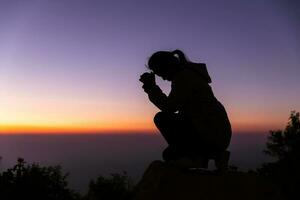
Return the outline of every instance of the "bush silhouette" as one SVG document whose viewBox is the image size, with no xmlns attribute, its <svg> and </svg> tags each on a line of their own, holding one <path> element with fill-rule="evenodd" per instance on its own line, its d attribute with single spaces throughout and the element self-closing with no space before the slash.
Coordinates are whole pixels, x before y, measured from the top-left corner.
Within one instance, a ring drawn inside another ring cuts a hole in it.
<svg viewBox="0 0 300 200">
<path fill-rule="evenodd" d="M 282 160 L 299 158 L 300 152 L 300 127 L 299 112 L 292 111 L 289 120 L 288 124 L 285 129 L 284 131 L 280 130 L 274 131 L 270 131 L 270 136 L 268 137 L 267 148 L 264 153 L 266 153 L 277 158 L 278 160 Z"/>
<path fill-rule="evenodd" d="M 123 172 L 123 174 L 111 174 L 111 176 L 107 178 L 102 176 L 99 176 L 95 181 L 93 180 L 90 182 L 89 187 L 88 193 L 84 199 L 87 200 L 127 200 L 132 199 L 133 193 L 133 186 L 126 173 L 127 172 Z"/>
<path fill-rule="evenodd" d="M 43 167 L 38 164 L 28 164 L 20 157 L 14 167 L 8 169 L 0 174 L 0 200 L 19 200 L 23 199 L 38 200 L 96 200 L 100 199 L 103 200 L 128 200 L 132 199 L 134 186 L 125 171 L 123 174 L 114 173 L 109 177 L 99 176 L 96 180 L 92 180 L 89 185 L 88 193 L 83 197 L 76 192 L 68 188 L 68 184 L 67 180 L 68 174 L 63 174 L 61 166 L 55 166 Z"/>
<path fill-rule="evenodd" d="M 266 145 L 265 153 L 274 157 L 276 160 L 275 162 L 265 163 L 262 167 L 257 170 L 261 175 L 267 176 L 273 179 L 281 185 L 284 193 L 289 199 L 296 195 L 298 196 L 298 188 L 300 188 L 300 170 L 300 125 L 299 112 L 292 111 L 290 115 L 289 121 L 285 129 L 285 130 L 270 131 Z"/>
<path fill-rule="evenodd" d="M 63 174 L 60 166 L 41 167 L 40 165 L 36 164 L 26 164 L 23 158 L 19 158 L 16 165 L 12 168 L 8 169 L 0 174 L 0 199 L 3 200 L 25 199 L 36 200 L 72 200 L 79 199 L 79 194 L 76 193 L 68 188 L 66 179 L 69 174 Z"/>
</svg>

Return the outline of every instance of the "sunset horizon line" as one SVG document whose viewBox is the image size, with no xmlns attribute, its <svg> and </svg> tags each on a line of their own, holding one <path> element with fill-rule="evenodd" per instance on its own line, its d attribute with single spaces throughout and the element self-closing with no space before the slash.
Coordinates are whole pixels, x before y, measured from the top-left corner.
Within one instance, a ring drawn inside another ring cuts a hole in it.
<svg viewBox="0 0 300 200">
<path fill-rule="evenodd" d="M 154 127 L 142 128 L 123 127 L 117 128 L 116 127 L 112 128 L 105 127 L 105 128 L 94 127 L 94 128 L 70 126 L 64 126 L 30 125 L 0 125 L 0 135 L 78 135 L 97 134 L 101 135 L 102 134 L 142 134 L 157 134 L 158 130 Z M 237 128 L 233 127 L 233 134 L 261 134 L 268 133 L 272 130 L 277 130 L 280 128 L 275 128 L 275 126 L 269 128 L 263 127 L 257 127 L 256 129 L 247 127 L 248 128 Z"/>
<path fill-rule="evenodd" d="M 110 134 L 115 133 L 139 133 L 137 132 L 150 133 L 148 132 L 154 133 L 156 129 L 148 128 L 125 128 L 115 128 L 117 127 L 112 128 L 104 127 L 106 128 L 91 127 L 93 128 L 88 127 L 72 126 L 60 126 L 38 125 L 1 125 L 0 123 L 0 135 L 7 134 L 61 134 L 102 134 L 106 133 Z"/>
</svg>

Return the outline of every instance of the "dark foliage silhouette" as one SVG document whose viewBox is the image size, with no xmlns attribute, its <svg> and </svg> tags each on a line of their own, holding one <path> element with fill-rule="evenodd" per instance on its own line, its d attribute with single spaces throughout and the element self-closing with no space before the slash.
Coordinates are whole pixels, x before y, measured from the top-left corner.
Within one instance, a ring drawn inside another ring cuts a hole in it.
<svg viewBox="0 0 300 200">
<path fill-rule="evenodd" d="M 275 162 L 265 163 L 262 167 L 257 170 L 261 175 L 267 176 L 273 179 L 280 184 L 284 193 L 288 199 L 292 199 L 299 195 L 300 181 L 299 183 L 300 177 L 300 125 L 299 112 L 292 111 L 290 115 L 289 121 L 285 129 L 285 130 L 270 131 L 270 135 L 268 137 L 268 141 L 266 144 L 266 149 L 264 152 L 269 155 L 273 156 L 276 160 Z"/>
<path fill-rule="evenodd" d="M 207 168 L 208 160 L 214 158 L 217 169 L 223 169 L 227 168 L 230 153 L 226 149 L 228 148 L 231 138 L 231 126 L 225 108 L 216 98 L 209 84 L 212 82 L 205 63 L 195 63 L 188 60 L 184 53 L 179 49 L 174 51 L 159 51 L 154 53 L 150 58 L 148 62 L 148 68 L 152 71 L 141 74 L 140 80 L 143 84 L 142 88 L 148 94 L 149 100 L 162 111 L 157 113 L 154 118 L 154 122 L 169 146 L 164 151 L 162 155 L 163 159 L 168 162 L 183 160 L 192 161 L 197 159 L 197 166 Z M 155 81 L 155 74 L 163 79 L 171 82 L 171 90 L 169 95 L 164 94 Z"/>
<path fill-rule="evenodd" d="M 284 131 L 280 130 L 274 131 L 270 131 L 270 136 L 268 137 L 267 148 L 264 152 L 280 160 L 292 159 L 299 158 L 300 154 L 300 127 L 299 112 L 293 111 L 292 110 L 289 120 L 288 124 L 285 129 Z"/>
<path fill-rule="evenodd" d="M 28 164 L 27 165 L 23 158 L 19 158 L 16 165 L 12 168 L 8 169 L 0 174 L 0 200 L 18 200 L 22 199 L 39 200 L 74 200 L 79 199 L 79 195 L 75 192 L 69 189 L 66 178 L 67 178 L 68 174 L 63 174 L 60 166 L 48 167 L 43 167 L 37 164 Z"/>
<path fill-rule="evenodd" d="M 84 199 L 87 200 L 127 200 L 132 199 L 133 193 L 133 185 L 127 175 L 125 171 L 123 174 L 111 174 L 111 177 L 105 178 L 107 177 L 99 176 L 95 181 L 93 180 L 91 181 L 89 187 L 88 193 Z"/>
<path fill-rule="evenodd" d="M 38 164 L 28 164 L 21 158 L 19 158 L 15 166 L 0 173 L 0 200 L 18 200 L 22 199 L 39 200 L 107 200 L 105 199 L 114 200 L 128 200 L 132 199 L 133 195 L 134 186 L 130 178 L 128 177 L 126 171 L 122 174 L 114 173 L 109 177 L 99 176 L 96 180 L 92 180 L 89 185 L 88 193 L 82 197 L 79 193 L 69 189 L 67 180 L 68 174 L 63 174 L 61 166 L 55 166 L 43 167 Z"/>
</svg>

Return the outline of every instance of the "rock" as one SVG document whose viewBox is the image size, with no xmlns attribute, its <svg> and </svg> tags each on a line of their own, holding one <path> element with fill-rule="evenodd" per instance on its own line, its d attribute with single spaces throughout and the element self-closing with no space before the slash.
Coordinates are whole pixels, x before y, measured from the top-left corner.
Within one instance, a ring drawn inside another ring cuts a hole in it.
<svg viewBox="0 0 300 200">
<path fill-rule="evenodd" d="M 181 169 L 179 168 L 161 161 L 153 161 L 144 174 L 142 179 L 137 186 L 135 196 L 135 200 L 157 200 L 161 199 L 184 200 L 192 199 L 209 200 L 229 199 L 232 200 L 254 200 L 271 199 L 273 200 L 282 199 L 280 191 L 278 187 L 274 183 L 259 176 L 254 173 L 238 172 L 227 172 L 222 174 L 212 171 L 197 169 L 192 170 L 190 169 Z"/>
</svg>

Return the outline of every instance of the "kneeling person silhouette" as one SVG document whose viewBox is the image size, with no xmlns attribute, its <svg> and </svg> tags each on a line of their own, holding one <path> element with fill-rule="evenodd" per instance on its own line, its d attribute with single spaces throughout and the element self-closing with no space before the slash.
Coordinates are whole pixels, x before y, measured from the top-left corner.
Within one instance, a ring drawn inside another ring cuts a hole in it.
<svg viewBox="0 0 300 200">
<path fill-rule="evenodd" d="M 140 80 L 143 84 L 143 89 L 148 95 L 150 101 L 162 111 L 157 113 L 154 118 L 154 123 L 161 133 L 169 145 L 163 152 L 163 159 L 168 162 L 183 160 L 189 167 L 196 167 L 207 168 L 209 159 L 214 159 L 217 169 L 222 170 L 227 168 L 230 153 L 225 150 L 229 147 L 232 132 L 230 122 L 224 107 L 215 97 L 210 86 L 211 80 L 204 63 L 194 63 L 188 60 L 182 51 L 177 50 L 173 51 L 158 51 L 151 56 L 148 62 L 148 67 L 152 73 L 147 72 L 141 75 Z M 164 94 L 155 81 L 155 74 L 164 80 L 171 81 L 171 90 L 169 95 Z"/>
</svg>

